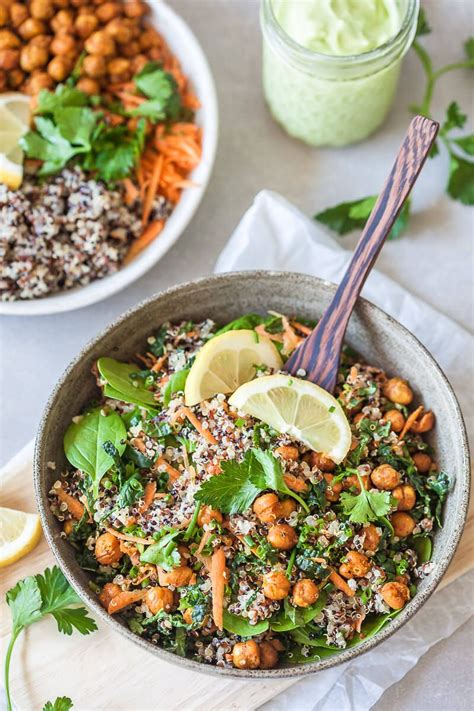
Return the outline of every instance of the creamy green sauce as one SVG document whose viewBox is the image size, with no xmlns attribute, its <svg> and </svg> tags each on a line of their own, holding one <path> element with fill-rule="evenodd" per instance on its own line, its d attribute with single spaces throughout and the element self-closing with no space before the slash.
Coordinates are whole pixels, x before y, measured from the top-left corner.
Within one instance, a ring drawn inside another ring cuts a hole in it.
<svg viewBox="0 0 474 711">
<path fill-rule="evenodd" d="M 331 55 L 352 55 L 365 53 L 382 45 L 397 33 L 403 23 L 398 0 L 273 0 L 273 8 L 276 18 L 281 26 L 293 40 L 302 46 L 315 52 Z"/>
</svg>

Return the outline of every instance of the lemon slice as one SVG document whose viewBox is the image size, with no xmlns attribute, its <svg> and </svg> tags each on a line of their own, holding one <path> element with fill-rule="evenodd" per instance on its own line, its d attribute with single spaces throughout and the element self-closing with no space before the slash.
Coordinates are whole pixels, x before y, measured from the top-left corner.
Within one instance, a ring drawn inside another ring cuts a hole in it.
<svg viewBox="0 0 474 711">
<path fill-rule="evenodd" d="M 302 442 L 315 451 L 322 453 L 337 463 L 341 462 L 348 453 L 351 443 L 351 430 L 346 417 L 338 401 L 324 389 L 308 381 L 286 375 L 275 374 L 256 379 L 241 386 L 229 399 L 230 404 L 245 413 L 265 422 L 281 433 L 285 433 Z"/>
<path fill-rule="evenodd" d="M 254 378 L 257 366 L 263 365 L 276 370 L 282 368 L 282 361 L 278 351 L 269 338 L 256 335 L 255 331 L 242 329 L 226 332 L 208 341 L 199 351 L 186 381 L 185 390 L 185 401 L 187 406 L 194 405 L 219 393 L 227 394 L 234 391 L 244 383 Z"/>
<path fill-rule="evenodd" d="M 18 158 L 18 153 L 14 155 L 15 161 L 5 155 L 0 153 L 0 183 L 4 183 L 8 188 L 16 190 L 21 185 L 23 176 L 23 167 L 21 162 L 17 162 Z"/>
<path fill-rule="evenodd" d="M 7 508 L 0 507 L 0 567 L 4 567 L 18 560 L 29 553 L 39 542 L 41 535 L 41 529 L 40 520 L 38 515 Z"/>
<path fill-rule="evenodd" d="M 31 114 L 31 97 L 28 96 L 19 92 L 9 92 L 0 94 L 0 107 L 6 109 L 23 127 L 23 132 L 27 131 L 29 127 Z"/>
<path fill-rule="evenodd" d="M 19 145 L 20 138 L 28 131 L 30 116 L 30 97 L 14 92 L 0 95 L 0 182 L 5 184 L 12 189 L 17 189 L 21 184 L 23 177 L 23 154 Z"/>
</svg>

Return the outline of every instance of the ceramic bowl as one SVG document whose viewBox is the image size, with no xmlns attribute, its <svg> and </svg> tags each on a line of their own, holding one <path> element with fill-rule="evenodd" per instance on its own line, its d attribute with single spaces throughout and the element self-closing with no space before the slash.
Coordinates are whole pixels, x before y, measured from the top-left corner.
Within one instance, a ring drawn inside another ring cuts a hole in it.
<svg viewBox="0 0 474 711">
<path fill-rule="evenodd" d="M 417 399 L 435 412 L 438 424 L 432 432 L 432 444 L 436 451 L 436 461 L 449 475 L 452 485 L 445 507 L 443 528 L 435 533 L 432 574 L 420 581 L 418 593 L 395 618 L 374 637 L 336 656 L 312 663 L 269 670 L 242 671 L 215 667 L 184 659 L 153 645 L 134 634 L 117 618 L 108 616 L 88 587 L 88 576 L 75 561 L 73 547 L 60 537 L 60 526 L 49 509 L 47 493 L 58 476 L 46 466 L 48 461 L 55 461 L 59 472 L 66 464 L 62 444 L 64 432 L 71 419 L 98 393 L 90 369 L 97 358 L 104 355 L 125 360 L 142 349 L 147 337 L 165 320 L 200 320 L 209 317 L 221 325 L 246 312 L 270 310 L 312 318 L 319 318 L 335 292 L 335 285 L 301 274 L 254 271 L 219 275 L 174 287 L 149 299 L 125 314 L 88 345 L 69 366 L 51 396 L 42 419 L 36 443 L 34 473 L 37 501 L 46 537 L 65 575 L 91 610 L 115 629 L 156 656 L 188 668 L 218 675 L 261 678 L 289 677 L 312 673 L 344 662 L 370 649 L 401 627 L 424 604 L 439 582 L 453 556 L 463 530 L 469 495 L 469 456 L 465 429 L 458 403 L 447 379 L 430 354 L 415 337 L 396 321 L 371 303 L 360 298 L 349 324 L 346 341 L 368 362 L 409 380 Z"/>
<path fill-rule="evenodd" d="M 174 10 L 162 2 L 150 2 L 150 22 L 158 29 L 181 64 L 184 74 L 188 77 L 201 106 L 196 115 L 196 123 L 202 127 L 202 155 L 200 163 L 190 177 L 196 185 L 184 190 L 178 203 L 159 237 L 129 264 L 113 274 L 97 280 L 87 285 L 37 299 L 0 302 L 0 314 L 11 315 L 43 315 L 69 311 L 87 306 L 113 295 L 138 279 L 157 263 L 179 238 L 191 220 L 204 195 L 213 168 L 218 138 L 218 108 L 214 81 L 203 50 L 189 27 Z"/>
</svg>

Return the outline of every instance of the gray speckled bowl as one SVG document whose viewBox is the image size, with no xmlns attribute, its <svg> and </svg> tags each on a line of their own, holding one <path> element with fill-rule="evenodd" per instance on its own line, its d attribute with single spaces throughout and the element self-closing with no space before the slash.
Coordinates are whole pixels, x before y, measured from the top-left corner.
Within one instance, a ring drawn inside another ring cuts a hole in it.
<svg viewBox="0 0 474 711">
<path fill-rule="evenodd" d="M 445 527 L 436 533 L 433 557 L 434 569 L 430 576 L 421 581 L 417 595 L 396 618 L 374 637 L 356 647 L 319 662 L 269 670 L 242 671 L 218 668 L 182 658 L 154 646 L 133 633 L 117 619 L 108 615 L 88 588 L 88 576 L 76 563 L 72 547 L 60 537 L 60 526 L 49 510 L 47 493 L 57 475 L 47 467 L 47 461 L 56 461 L 59 470 L 66 464 L 62 443 L 64 432 L 71 419 L 97 392 L 90 369 L 97 358 L 104 355 L 125 359 L 141 349 L 146 338 L 165 320 L 202 319 L 209 317 L 222 324 L 246 312 L 271 310 L 313 318 L 320 317 L 334 293 L 335 286 L 312 277 L 289 273 L 261 272 L 244 272 L 216 276 L 177 286 L 149 299 L 125 314 L 85 348 L 69 366 L 51 395 L 41 422 L 36 443 L 34 473 L 37 501 L 46 537 L 64 573 L 87 605 L 116 630 L 158 657 L 197 671 L 227 676 L 262 678 L 292 677 L 307 674 L 339 664 L 370 649 L 401 627 L 423 604 L 435 588 L 451 561 L 463 529 L 469 497 L 469 455 L 465 428 L 458 404 L 449 383 L 437 364 L 417 339 L 396 321 L 367 301 L 360 299 L 348 327 L 347 340 L 368 362 L 407 379 L 414 390 L 416 398 L 435 412 L 439 425 L 431 434 L 439 465 L 449 473 L 454 484 L 445 505 Z"/>
</svg>

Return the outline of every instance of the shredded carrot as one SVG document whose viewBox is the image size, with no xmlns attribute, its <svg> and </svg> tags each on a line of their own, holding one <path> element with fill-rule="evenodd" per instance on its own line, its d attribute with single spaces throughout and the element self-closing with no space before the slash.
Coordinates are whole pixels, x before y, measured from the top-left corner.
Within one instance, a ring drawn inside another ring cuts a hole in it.
<svg viewBox="0 0 474 711">
<path fill-rule="evenodd" d="M 123 91 L 115 91 L 114 93 L 120 98 L 124 106 L 127 107 L 127 105 L 132 106 L 139 106 L 147 100 L 145 98 L 140 96 Z"/>
<path fill-rule="evenodd" d="M 156 360 L 156 362 L 151 369 L 153 372 L 157 372 L 161 371 L 163 367 L 166 362 L 168 356 L 165 354 Z"/>
<path fill-rule="evenodd" d="M 424 406 L 420 406 L 415 410 L 408 416 L 404 426 L 402 430 L 399 435 L 399 440 L 402 440 L 409 431 L 415 422 L 419 417 L 424 410 Z"/>
<path fill-rule="evenodd" d="M 69 494 L 61 487 L 54 490 L 59 500 L 65 503 L 69 512 L 75 520 L 79 521 L 84 514 L 85 508 L 83 504 L 75 498 Z"/>
<path fill-rule="evenodd" d="M 139 543 L 147 545 L 153 545 L 156 541 L 152 538 L 141 538 L 137 536 L 134 536 L 130 534 L 125 534 L 121 533 L 110 527 L 106 527 L 106 531 L 120 540 L 128 541 L 134 543 Z"/>
<path fill-rule="evenodd" d="M 217 445 L 217 441 L 209 430 L 204 428 L 203 425 L 197 416 L 187 407 L 182 407 L 179 411 L 185 416 L 198 431 L 208 442 L 212 444 Z"/>
<path fill-rule="evenodd" d="M 125 201 L 128 206 L 132 205 L 139 197 L 139 191 L 132 181 L 128 178 L 125 178 L 122 182 L 125 189 Z"/>
<path fill-rule="evenodd" d="M 152 209 L 154 200 L 156 196 L 161 175 L 163 167 L 164 159 L 163 155 L 156 156 L 150 181 L 143 207 L 142 220 L 142 224 L 145 226 L 148 222 Z"/>
<path fill-rule="evenodd" d="M 300 323 L 300 322 L 293 320 L 291 322 L 292 327 L 295 328 L 302 333 L 306 335 L 310 335 L 311 334 L 313 329 Z"/>
<path fill-rule="evenodd" d="M 199 545 L 196 551 L 197 554 L 200 554 L 209 540 L 212 535 L 212 531 L 210 530 L 206 530 L 203 535 Z"/>
<path fill-rule="evenodd" d="M 152 481 L 147 483 L 145 487 L 144 496 L 144 503 L 140 508 L 140 512 L 143 513 L 147 511 L 154 499 L 156 492 L 157 486 L 156 481 Z"/>
<path fill-rule="evenodd" d="M 349 586 L 345 580 L 336 572 L 332 570 L 329 576 L 330 581 L 340 590 L 350 597 L 353 597 L 355 593 Z"/>
<path fill-rule="evenodd" d="M 130 605 L 143 599 L 146 594 L 146 590 L 142 589 L 143 590 L 125 591 L 120 593 L 114 596 L 110 602 L 108 606 L 108 613 L 112 615 L 113 614 Z"/>
<path fill-rule="evenodd" d="M 226 578 L 226 560 L 224 552 L 222 548 L 216 548 L 213 553 L 211 559 L 211 565 L 210 576 L 212 588 L 212 613 L 214 622 L 219 630 L 223 630 L 223 610 L 224 594 Z"/>
<path fill-rule="evenodd" d="M 299 492 L 305 492 L 308 490 L 308 486 L 304 480 L 300 477 L 298 477 L 292 474 L 284 474 L 283 477 L 286 484 L 292 491 Z"/>
<path fill-rule="evenodd" d="M 164 220 L 157 220 L 152 222 L 151 222 L 139 238 L 133 242 L 124 260 L 124 265 L 128 264 L 152 242 L 161 232 L 164 226 Z"/>
<path fill-rule="evenodd" d="M 181 472 L 173 467 L 163 457 L 159 457 L 156 461 L 153 468 L 156 469 L 161 466 L 164 467 L 169 476 L 169 483 L 173 483 L 175 481 L 181 476 Z"/>
</svg>

